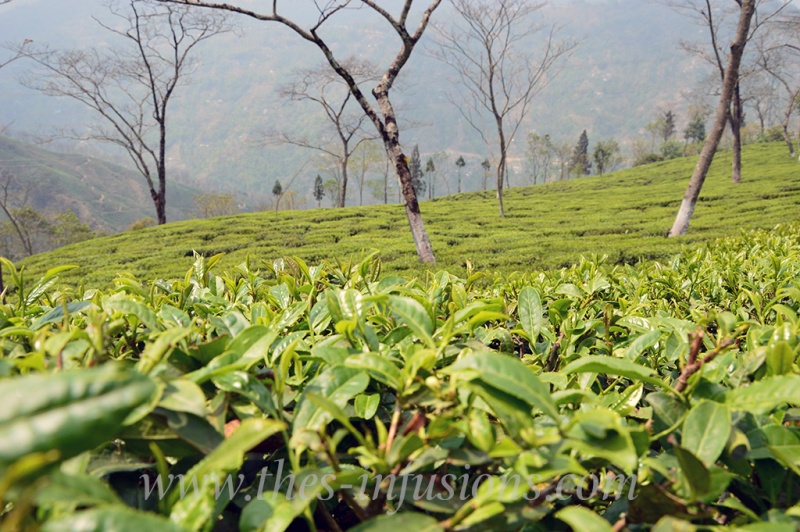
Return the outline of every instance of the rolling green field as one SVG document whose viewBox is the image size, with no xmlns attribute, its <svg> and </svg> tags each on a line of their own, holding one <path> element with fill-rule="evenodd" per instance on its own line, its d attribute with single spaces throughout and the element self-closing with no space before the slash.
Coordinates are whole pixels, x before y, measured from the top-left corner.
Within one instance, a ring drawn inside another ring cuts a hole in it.
<svg viewBox="0 0 800 532">
<path fill-rule="evenodd" d="M 664 236 L 672 223 L 696 159 L 681 159 L 590 178 L 508 190 L 506 218 L 499 218 L 493 192 L 460 194 L 422 203 L 422 211 L 437 257 L 437 267 L 463 273 L 467 260 L 475 269 L 504 272 L 542 270 L 572 264 L 582 256 L 607 255 L 610 263 L 628 263 L 665 258 L 679 251 L 681 246 L 737 233 L 744 228 L 768 228 L 800 219 L 800 165 L 788 157 L 782 144 L 761 144 L 745 147 L 743 183 L 734 186 L 730 180 L 730 152 L 719 153 L 704 187 L 688 236 L 668 240 Z M 373 250 L 378 250 L 386 271 L 403 274 L 419 274 L 424 271 L 417 260 L 402 206 L 398 205 L 372 207 L 281 212 L 276 223 L 274 212 L 269 212 L 187 221 L 93 240 L 29 258 L 21 263 L 32 276 L 58 265 L 76 264 L 81 267 L 63 276 L 65 282 L 83 280 L 86 286 L 108 286 L 114 278 L 125 271 L 140 278 L 181 277 L 193 264 L 193 250 L 208 256 L 225 253 L 218 269 L 231 268 L 246 259 L 271 261 L 284 256 L 298 256 L 310 264 L 335 258 L 354 260 Z"/>
</svg>

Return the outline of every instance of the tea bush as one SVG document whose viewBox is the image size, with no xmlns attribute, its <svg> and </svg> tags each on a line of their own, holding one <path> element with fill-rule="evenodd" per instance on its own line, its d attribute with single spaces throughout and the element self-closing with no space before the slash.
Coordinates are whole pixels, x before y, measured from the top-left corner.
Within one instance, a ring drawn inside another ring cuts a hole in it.
<svg viewBox="0 0 800 532">
<path fill-rule="evenodd" d="M 794 224 L 720 240 L 665 261 L 632 266 L 585 260 L 570 268 L 535 274 L 431 273 L 420 279 L 383 274 L 377 256 L 355 264 L 332 260 L 312 267 L 299 258 L 284 258 L 258 270 L 249 259 L 227 272 L 214 273 L 220 257 L 197 257 L 193 268 L 180 280 L 117 278 L 113 289 L 56 289 L 61 267 L 32 284 L 6 260 L 3 265 L 12 288 L 0 310 L 0 397 L 0 495 L 5 529 L 80 530 L 374 530 L 397 529 L 436 530 L 795 530 L 800 520 L 800 369 L 800 225 Z"/>
<path fill-rule="evenodd" d="M 684 245 L 696 245 L 716 238 L 734 235 L 744 228 L 770 228 L 781 223 L 800 222 L 800 188 L 797 161 L 788 156 L 785 143 L 747 145 L 743 151 L 744 181 L 731 187 L 730 152 L 717 153 L 686 237 L 666 239 L 697 158 L 682 158 L 599 176 L 510 189 L 505 193 L 506 217 L 497 216 L 497 202 L 492 192 L 465 193 L 423 202 L 421 207 L 439 267 L 463 277 L 467 260 L 477 269 L 505 273 L 557 268 L 577 263 L 582 256 L 608 255 L 610 263 L 628 264 L 668 259 Z M 109 288 L 119 272 L 128 271 L 143 279 L 180 277 L 190 266 L 194 250 L 206 256 L 225 253 L 219 267 L 233 269 L 249 255 L 271 262 L 281 256 L 297 256 L 311 265 L 336 256 L 355 262 L 374 249 L 380 249 L 384 272 L 420 278 L 428 273 L 418 262 L 402 205 L 394 205 L 281 212 L 277 223 L 272 212 L 178 222 L 97 239 L 28 258 L 21 263 L 39 277 L 55 264 L 75 264 L 81 267 L 63 274 L 61 280 L 76 286 L 82 282 L 96 288 Z"/>
</svg>

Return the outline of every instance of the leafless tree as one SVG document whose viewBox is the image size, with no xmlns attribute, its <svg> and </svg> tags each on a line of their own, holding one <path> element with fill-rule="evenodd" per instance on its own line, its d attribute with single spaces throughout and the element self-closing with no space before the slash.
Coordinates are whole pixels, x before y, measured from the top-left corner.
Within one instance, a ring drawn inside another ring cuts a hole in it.
<svg viewBox="0 0 800 532">
<path fill-rule="evenodd" d="M 364 187 L 367 182 L 367 175 L 372 171 L 379 169 L 383 174 L 384 189 L 388 188 L 388 161 L 386 157 L 385 152 L 372 138 L 370 142 L 364 142 L 356 147 L 353 158 L 354 168 L 354 176 L 358 187 L 359 199 L 359 206 L 363 205 L 363 197 Z"/>
<path fill-rule="evenodd" d="M 798 32 L 799 28 L 790 23 L 778 25 L 777 31 L 771 32 L 757 41 L 758 57 L 758 66 L 774 80 L 779 84 L 785 95 L 785 105 L 781 124 L 783 136 L 791 157 L 795 157 L 796 153 L 795 147 L 790 130 L 790 123 L 794 112 L 800 103 L 800 77 L 797 72 L 800 67 L 800 36 Z"/>
<path fill-rule="evenodd" d="M 496 170 L 496 187 L 500 215 L 504 217 L 503 182 L 507 165 L 508 149 L 529 109 L 533 99 L 551 80 L 558 60 L 570 54 L 577 43 L 557 40 L 557 27 L 545 32 L 541 47 L 533 47 L 533 37 L 543 31 L 532 16 L 545 4 L 532 3 L 527 0 L 451 0 L 458 17 L 451 25 L 436 24 L 438 49 L 433 53 L 456 72 L 458 94 L 451 94 L 450 98 L 470 125 L 479 133 L 491 154 Z"/>
<path fill-rule="evenodd" d="M 742 59 L 748 40 L 757 0 L 741 0 L 741 7 L 737 29 L 730 46 L 730 51 L 725 69 L 725 74 L 722 92 L 711 129 L 705 140 L 703 147 L 674 224 L 667 235 L 671 237 L 682 235 L 687 231 L 701 189 L 709 169 L 730 115 L 730 107 L 738 82 L 738 74 Z"/>
<path fill-rule="evenodd" d="M 329 134 L 322 134 L 317 139 L 295 136 L 286 131 L 267 134 L 267 144 L 289 144 L 318 151 L 334 159 L 340 170 L 340 186 L 338 207 L 344 207 L 346 202 L 350 161 L 353 155 L 362 143 L 375 138 L 363 129 L 368 118 L 359 107 L 357 111 L 352 108 L 354 103 L 353 94 L 341 77 L 332 70 L 328 63 L 295 72 L 293 81 L 279 88 L 280 95 L 289 101 L 310 102 L 321 108 L 331 128 Z M 342 61 L 342 67 L 349 71 L 357 85 L 377 81 L 380 77 L 376 67 L 368 62 L 352 57 Z"/>
<path fill-rule="evenodd" d="M 3 168 L 0 172 L 0 209 L 8 219 L 0 234 L 0 254 L 4 255 L 13 260 L 20 259 L 37 253 L 46 251 L 53 248 L 53 235 L 51 222 L 44 216 L 32 208 L 29 201 L 35 187 L 32 183 L 22 183 L 10 170 Z"/>
<path fill-rule="evenodd" d="M 394 15 L 375 0 L 344 0 L 308 1 L 308 11 L 315 14 L 315 21 L 306 26 L 300 22 L 287 17 L 281 9 L 286 4 L 278 0 L 267 3 L 271 6 L 261 13 L 240 5 L 207 0 L 157 0 L 161 2 L 220 9 L 238 13 L 262 21 L 278 23 L 290 29 L 301 38 L 314 45 L 321 51 L 331 67 L 346 83 L 353 96 L 375 127 L 397 174 L 404 201 L 407 216 L 419 259 L 427 263 L 435 263 L 435 257 L 423 222 L 405 154 L 401 148 L 396 112 L 389 95 L 398 75 L 408 62 L 414 49 L 427 29 L 431 16 L 441 3 L 441 0 L 427 0 L 416 24 L 409 27 L 409 17 L 415 4 L 414 0 L 403 0 L 398 9 L 400 15 Z M 386 22 L 400 39 L 400 48 L 371 92 L 375 102 L 369 100 L 350 71 L 345 67 L 321 32 L 329 21 L 347 9 L 367 8 Z M 293 0 L 292 4 L 296 5 L 298 0 Z"/>
<path fill-rule="evenodd" d="M 82 50 L 57 51 L 50 49 L 19 48 L 19 52 L 36 63 L 39 67 L 23 80 L 26 85 L 52 96 L 71 98 L 90 108 L 99 120 L 85 131 L 72 131 L 61 133 L 67 138 L 105 142 L 118 146 L 126 151 L 136 168 L 146 181 L 154 204 L 159 225 L 166 222 L 166 162 L 168 109 L 176 90 L 195 67 L 192 55 L 197 45 L 214 36 L 231 29 L 224 17 L 216 13 L 201 12 L 180 6 L 160 5 L 150 0 L 107 1 L 114 22 L 95 21 L 104 28 L 121 39 L 125 46 Z"/>
<path fill-rule="evenodd" d="M 743 8 L 743 0 L 666 0 L 666 3 L 680 12 L 687 13 L 708 32 L 709 41 L 705 43 L 682 41 L 681 46 L 687 51 L 701 58 L 713 66 L 717 74 L 720 88 L 724 85 L 729 55 L 723 48 L 722 42 L 733 35 L 735 27 L 727 21 L 736 21 Z M 756 70 L 749 63 L 746 68 L 740 65 L 726 122 L 730 124 L 733 139 L 732 178 L 734 183 L 740 182 L 742 169 L 741 154 L 741 131 L 744 121 L 741 79 Z M 776 21 L 784 10 L 791 4 L 793 0 L 755 0 L 755 13 L 746 37 L 745 44 L 751 40 L 762 27 Z"/>
</svg>

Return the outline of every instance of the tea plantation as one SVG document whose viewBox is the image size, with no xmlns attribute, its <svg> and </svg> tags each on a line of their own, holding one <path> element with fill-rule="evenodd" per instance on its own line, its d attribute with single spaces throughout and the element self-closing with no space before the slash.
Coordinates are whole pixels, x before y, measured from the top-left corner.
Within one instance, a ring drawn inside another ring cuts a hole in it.
<svg viewBox="0 0 800 532">
<path fill-rule="evenodd" d="M 423 204 L 441 267 L 416 276 L 398 207 L 285 213 L 276 225 L 267 214 L 183 223 L 100 240 L 31 259 L 24 272 L 2 259 L 8 291 L 0 309 L 0 489 L 2 530 L 88 531 L 196 530 L 643 531 L 702 530 L 795 531 L 800 523 L 800 235 L 797 162 L 785 162 L 777 146 L 754 146 L 744 153 L 750 181 L 734 188 L 725 179 L 724 160 L 710 178 L 690 236 L 676 243 L 660 236 L 671 221 L 691 161 L 680 161 L 608 176 L 512 191 L 508 219 L 496 220 L 491 199 L 472 195 Z M 346 258 L 376 244 L 385 251 L 351 261 Z M 581 253 L 606 252 L 608 259 L 577 259 Z M 536 270 L 574 260 L 567 268 Z M 740 231 L 737 226 L 763 226 L 769 229 Z"/>
<path fill-rule="evenodd" d="M 607 255 L 613 264 L 667 258 L 680 250 L 681 244 L 691 244 L 717 237 L 737 234 L 740 228 L 770 228 L 779 223 L 800 220 L 800 174 L 797 163 L 787 156 L 784 144 L 749 145 L 744 152 L 745 179 L 735 187 L 730 182 L 730 152 L 720 153 L 705 184 L 688 236 L 673 241 L 663 238 L 674 220 L 694 164 L 694 159 L 680 159 L 607 175 L 510 190 L 506 199 L 507 217 L 499 219 L 493 192 L 471 193 L 447 197 L 420 204 L 440 268 L 464 276 L 466 260 L 476 269 L 506 272 L 540 270 L 572 264 L 582 256 Z M 75 283 L 82 279 L 86 286 L 108 286 L 119 273 L 128 272 L 142 279 L 180 276 L 192 263 L 193 250 L 207 256 L 225 253 L 220 266 L 226 269 L 240 264 L 248 254 L 255 260 L 271 261 L 284 256 L 298 256 L 310 264 L 330 259 L 357 260 L 373 249 L 379 250 L 385 271 L 406 275 L 425 275 L 418 263 L 402 205 L 281 212 L 277 223 L 273 212 L 174 223 L 85 242 L 27 259 L 22 263 L 34 274 L 42 275 L 52 265 L 75 264 L 81 267 L 63 278 Z"/>
</svg>

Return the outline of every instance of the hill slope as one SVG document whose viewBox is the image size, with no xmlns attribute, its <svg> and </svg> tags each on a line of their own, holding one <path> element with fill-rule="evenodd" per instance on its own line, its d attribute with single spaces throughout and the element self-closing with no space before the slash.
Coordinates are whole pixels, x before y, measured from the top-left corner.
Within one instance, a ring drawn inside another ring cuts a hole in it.
<svg viewBox="0 0 800 532">
<path fill-rule="evenodd" d="M 145 217 L 154 217 L 154 208 L 144 180 L 140 175 L 117 165 L 82 155 L 56 153 L 0 136 L 0 166 L 11 171 L 19 182 L 25 185 L 32 185 L 29 201 L 31 207 L 41 212 L 58 212 L 73 210 L 82 221 L 94 229 L 109 232 L 122 231 L 135 221 Z M 192 210 L 192 197 L 200 192 L 187 186 L 168 184 L 167 196 L 168 220 L 179 220 L 189 218 Z"/>
<path fill-rule="evenodd" d="M 781 144 L 747 146 L 744 152 L 744 182 L 734 187 L 730 181 L 730 153 L 719 153 L 705 186 L 688 235 L 678 239 L 663 238 L 673 221 L 695 160 L 681 159 L 601 176 L 509 190 L 506 203 L 508 216 L 499 219 L 492 193 L 468 193 L 423 203 L 421 208 L 440 266 L 457 272 L 469 259 L 476 269 L 532 271 L 564 265 L 578 260 L 582 255 L 607 254 L 611 262 L 631 262 L 668 257 L 685 244 L 737 233 L 740 229 L 775 225 L 800 220 L 800 166 L 786 155 Z M 191 266 L 193 249 L 208 256 L 226 252 L 219 268 L 233 268 L 247 257 L 270 261 L 285 256 L 297 256 L 311 263 L 333 258 L 359 258 L 364 250 L 378 249 L 386 270 L 401 273 L 420 270 L 402 206 L 390 206 L 281 212 L 277 222 L 273 213 L 259 213 L 182 222 L 101 238 L 32 257 L 22 262 L 35 274 L 57 265 L 76 264 L 82 266 L 63 279 L 73 282 L 80 278 L 88 285 L 106 285 L 121 272 L 152 278 L 182 276 Z"/>
</svg>

